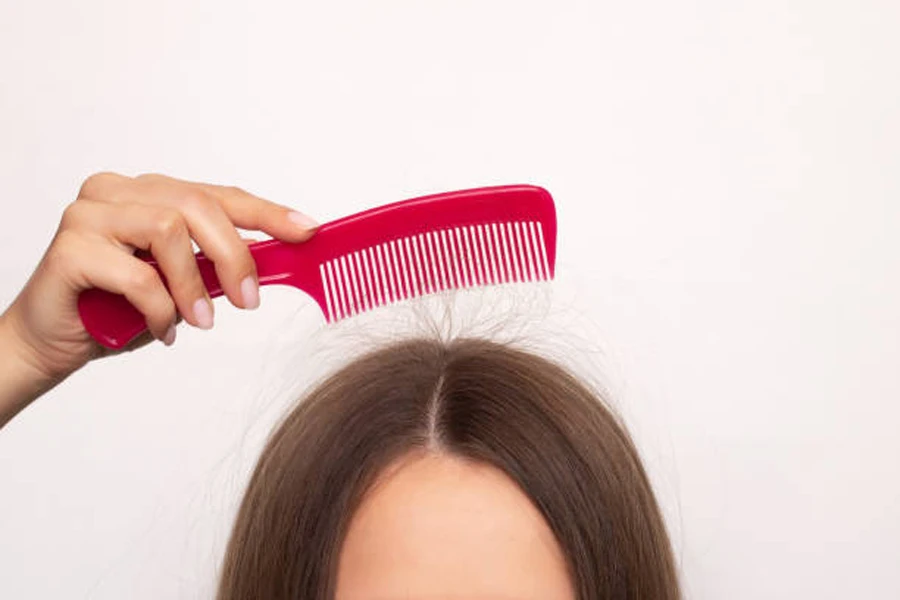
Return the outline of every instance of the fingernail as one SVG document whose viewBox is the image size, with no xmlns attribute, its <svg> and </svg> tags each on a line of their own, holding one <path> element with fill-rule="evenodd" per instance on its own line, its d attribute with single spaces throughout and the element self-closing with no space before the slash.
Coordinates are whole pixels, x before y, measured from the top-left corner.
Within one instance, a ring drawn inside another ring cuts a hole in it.
<svg viewBox="0 0 900 600">
<path fill-rule="evenodd" d="M 248 276 L 241 282 L 241 290 L 245 309 L 254 309 L 258 307 L 260 303 L 259 288 L 258 284 L 254 276 Z"/>
<path fill-rule="evenodd" d="M 211 304 L 208 299 L 202 298 L 196 301 L 193 307 L 193 313 L 199 327 L 203 329 L 211 329 L 213 326 L 213 313 Z"/>
<path fill-rule="evenodd" d="M 294 223 L 305 229 L 315 229 L 320 225 L 312 218 L 302 213 L 295 211 L 288 212 L 288 218 Z"/>
<path fill-rule="evenodd" d="M 176 338 L 176 329 L 173 323 L 168 329 L 162 340 L 166 346 L 171 346 L 174 342 Z"/>
</svg>

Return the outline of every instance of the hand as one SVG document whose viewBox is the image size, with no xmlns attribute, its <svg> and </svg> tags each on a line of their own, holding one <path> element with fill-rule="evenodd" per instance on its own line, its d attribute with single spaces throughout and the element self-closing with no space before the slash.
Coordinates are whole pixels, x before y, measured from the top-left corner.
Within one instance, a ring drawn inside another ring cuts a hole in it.
<svg viewBox="0 0 900 600">
<path fill-rule="evenodd" d="M 149 332 L 126 348 L 130 351 L 157 338 L 168 345 L 175 341 L 175 325 L 181 319 L 204 330 L 213 326 L 214 309 L 201 279 L 193 252 L 192 239 L 213 262 L 227 298 L 237 307 L 251 309 L 259 305 L 259 290 L 255 262 L 235 227 L 264 232 L 284 241 L 299 242 L 310 238 L 317 224 L 302 214 L 235 188 L 184 181 L 154 174 L 133 178 L 111 173 L 99 173 L 86 179 L 77 198 L 66 210 L 55 238 L 21 294 L 0 318 L 0 351 L 30 373 L 27 389 L 45 391 L 94 358 L 108 354 L 83 328 L 77 309 L 78 293 L 93 286 L 124 295 L 146 318 Z M 153 254 L 165 276 L 168 290 L 156 270 L 134 255 L 139 249 Z M 3 422 L 4 403 L 22 404 L 23 398 L 10 398 L 0 377 L 0 426 Z"/>
</svg>

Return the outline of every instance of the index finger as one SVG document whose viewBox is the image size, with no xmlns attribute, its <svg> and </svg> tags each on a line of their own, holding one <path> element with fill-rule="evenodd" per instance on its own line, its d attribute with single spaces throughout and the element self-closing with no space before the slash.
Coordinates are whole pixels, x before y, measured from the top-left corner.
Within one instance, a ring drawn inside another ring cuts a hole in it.
<svg viewBox="0 0 900 600">
<path fill-rule="evenodd" d="M 262 231 L 277 239 L 289 242 L 301 242 L 310 238 L 318 227 L 318 223 L 305 214 L 290 208 L 259 197 L 238 187 L 207 184 L 198 184 L 206 191 L 219 199 L 222 207 L 235 226 L 245 229 Z"/>
</svg>

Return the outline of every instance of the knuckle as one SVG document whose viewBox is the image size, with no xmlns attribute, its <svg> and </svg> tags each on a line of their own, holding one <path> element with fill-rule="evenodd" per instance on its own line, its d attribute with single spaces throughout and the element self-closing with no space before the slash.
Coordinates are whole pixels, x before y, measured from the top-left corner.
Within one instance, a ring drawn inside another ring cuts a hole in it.
<svg viewBox="0 0 900 600">
<path fill-rule="evenodd" d="M 162 210 L 155 222 L 156 236 L 165 241 L 172 241 L 186 234 L 187 230 L 186 224 L 182 216 L 178 211 L 172 210 Z"/>
<path fill-rule="evenodd" d="M 60 223 L 60 228 L 63 230 L 68 230 L 78 228 L 82 221 L 82 217 L 84 210 L 84 203 L 76 201 L 71 203 L 64 209 Z"/>
<path fill-rule="evenodd" d="M 78 196 L 81 197 L 90 197 L 99 195 L 102 191 L 111 181 L 117 177 L 116 173 L 108 172 L 97 172 L 87 177 L 82 184 Z"/>
<path fill-rule="evenodd" d="M 183 210 L 203 212 L 209 210 L 215 201 L 204 191 L 195 189 L 191 189 L 184 192 L 181 196 L 178 203 Z"/>
</svg>

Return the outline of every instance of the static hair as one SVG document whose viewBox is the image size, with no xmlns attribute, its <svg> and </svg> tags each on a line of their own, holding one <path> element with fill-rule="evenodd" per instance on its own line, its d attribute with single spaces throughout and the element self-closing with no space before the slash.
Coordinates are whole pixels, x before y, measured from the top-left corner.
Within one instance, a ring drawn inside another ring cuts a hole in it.
<svg viewBox="0 0 900 600">
<path fill-rule="evenodd" d="M 559 542 L 578 600 L 677 600 L 681 597 L 670 542 L 652 487 L 628 433 L 598 395 L 566 369 L 542 357 L 501 344 L 478 339 L 458 339 L 450 342 L 416 339 L 377 349 L 344 367 L 311 392 L 278 427 L 262 453 L 239 510 L 223 565 L 217 600 L 333 600 L 340 552 L 352 515 L 376 477 L 393 462 L 413 451 L 444 453 L 496 467 L 513 480 L 538 508 Z"/>
</svg>

